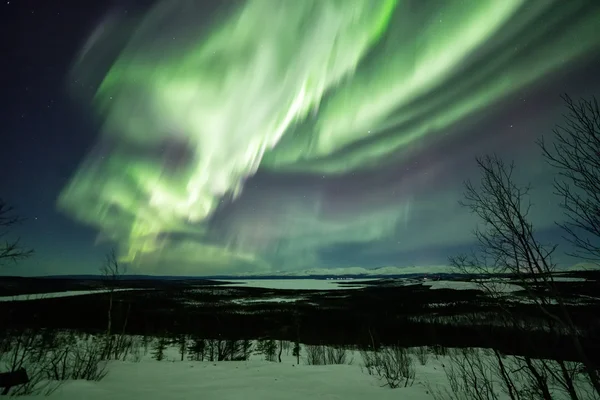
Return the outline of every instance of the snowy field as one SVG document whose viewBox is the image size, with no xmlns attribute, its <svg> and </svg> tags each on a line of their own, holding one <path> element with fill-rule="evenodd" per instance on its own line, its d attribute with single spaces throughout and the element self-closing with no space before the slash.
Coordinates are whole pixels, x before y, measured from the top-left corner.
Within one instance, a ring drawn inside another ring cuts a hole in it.
<svg viewBox="0 0 600 400">
<path fill-rule="evenodd" d="M 192 399 L 215 400 L 296 400 L 319 399 L 323 400 L 406 399 L 418 400 L 431 398 L 421 384 L 416 384 L 411 387 L 394 390 L 381 386 L 374 378 L 361 372 L 359 367 L 354 365 L 332 365 L 324 366 L 296 365 L 290 360 L 283 363 L 260 361 L 234 362 L 160 362 L 148 360 L 138 363 L 112 362 L 109 373 L 101 382 L 78 381 L 68 382 L 47 398 L 51 399 L 74 400 L 88 399 L 93 400 L 130 400 L 134 399 L 155 400 L 187 400 Z M 438 374 L 430 367 L 427 376 L 431 378 L 444 378 L 443 374 Z M 35 399 L 40 397 L 28 396 L 21 399 Z"/>
<path fill-rule="evenodd" d="M 66 381 L 45 398 L 51 399 L 74 400 L 86 399 L 93 400 L 129 400 L 133 399 L 156 400 L 183 400 L 192 399 L 215 400 L 362 400 L 366 399 L 381 400 L 434 400 L 431 389 L 438 393 L 449 387 L 446 371 L 452 360 L 449 356 L 435 356 L 429 352 L 424 364 L 414 348 L 409 353 L 414 370 L 414 378 L 409 385 L 392 389 L 385 384 L 385 379 L 366 373 L 362 356 L 356 351 L 348 351 L 347 363 L 336 365 L 306 365 L 306 348 L 302 345 L 300 365 L 290 350 L 283 351 L 281 363 L 265 361 L 264 355 L 255 353 L 246 361 L 181 361 L 177 349 L 171 346 L 165 350 L 165 358 L 161 361 L 154 360 L 148 350 L 135 361 L 112 361 L 107 364 L 107 375 L 100 381 L 72 380 Z M 553 399 L 566 399 L 559 390 L 554 390 Z M 40 395 L 19 397 L 25 400 L 40 399 Z M 498 400 L 509 399 L 504 394 L 498 393 Z M 504 360 L 510 366 L 510 356 Z"/>
<path fill-rule="evenodd" d="M 107 366 L 107 375 L 99 382 L 82 380 L 67 381 L 49 396 L 43 398 L 69 400 L 129 400 L 133 399 L 156 400 L 183 400 L 199 398 L 205 400 L 300 400 L 315 399 L 326 400 L 407 399 L 416 400 L 433 399 L 428 393 L 427 386 L 445 385 L 446 379 L 442 364 L 444 360 L 431 358 L 424 367 L 415 361 L 416 374 L 414 382 L 410 387 L 391 389 L 380 379 L 363 372 L 361 353 L 349 351 L 348 364 L 336 365 L 307 365 L 305 348 L 302 344 L 300 365 L 290 350 L 282 352 L 282 363 L 265 361 L 263 354 L 253 354 L 248 361 L 181 361 L 177 348 L 171 346 L 165 350 L 165 358 L 162 362 L 152 359 L 151 350 L 141 356 L 141 362 L 110 361 Z M 21 399 L 40 399 L 40 396 L 22 396 Z"/>
</svg>

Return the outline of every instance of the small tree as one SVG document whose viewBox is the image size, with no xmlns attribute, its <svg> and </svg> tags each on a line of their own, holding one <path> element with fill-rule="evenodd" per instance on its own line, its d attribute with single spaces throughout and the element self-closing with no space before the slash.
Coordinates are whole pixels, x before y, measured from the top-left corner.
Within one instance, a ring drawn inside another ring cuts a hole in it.
<svg viewBox="0 0 600 400">
<path fill-rule="evenodd" d="M 425 366 L 427 363 L 429 356 L 429 348 L 426 346 L 415 347 L 415 354 L 421 365 Z"/>
<path fill-rule="evenodd" d="M 231 361 L 240 361 L 248 359 L 248 355 L 251 350 L 249 346 L 251 346 L 251 342 L 247 340 L 230 340 L 225 341 L 226 345 L 226 358 L 224 359 L 229 359 Z"/>
<path fill-rule="evenodd" d="M 186 335 L 184 334 L 179 334 L 175 340 L 178 346 L 179 351 L 180 355 L 180 361 L 184 361 L 186 353 L 188 349 L 188 339 Z"/>
<path fill-rule="evenodd" d="M 216 360 L 217 351 L 216 340 L 214 339 L 207 339 L 206 341 L 205 339 L 206 349 L 206 356 L 208 361 L 212 362 Z"/>
<path fill-rule="evenodd" d="M 106 341 L 105 358 L 110 359 L 112 358 L 119 359 L 124 349 L 125 344 L 124 341 L 127 318 L 126 319 L 120 336 L 114 338 L 113 331 L 113 316 L 114 292 L 118 285 L 118 281 L 126 274 L 126 267 L 121 265 L 118 261 L 115 251 L 113 249 L 106 255 L 104 263 L 101 267 L 100 271 L 103 277 L 106 290 L 108 290 L 109 302 L 107 313 L 107 322 Z"/>
<path fill-rule="evenodd" d="M 323 365 L 327 364 L 326 359 L 325 347 L 322 345 L 305 345 L 306 360 L 306 364 L 311 365 Z"/>
<path fill-rule="evenodd" d="M 393 345 L 380 348 L 373 351 L 361 351 L 363 362 L 361 369 L 370 375 L 375 376 L 384 382 L 383 386 L 387 386 L 391 388 L 406 387 L 411 386 L 414 382 L 416 373 L 413 360 L 406 348 L 401 347 L 398 345 Z"/>
<path fill-rule="evenodd" d="M 165 354 L 164 353 L 167 347 L 167 339 L 162 336 L 154 343 L 153 348 L 152 355 L 155 360 L 160 361 L 164 360 L 165 356 Z"/>
<path fill-rule="evenodd" d="M 193 361 L 204 361 L 205 352 L 207 351 L 206 341 L 202 338 L 195 336 L 192 340 L 188 347 L 188 358 Z"/>
<path fill-rule="evenodd" d="M 23 249 L 20 245 L 19 239 L 10 240 L 6 238 L 14 226 L 25 220 L 14 214 L 14 209 L 10 206 L 0 197 L 0 270 L 8 262 L 16 262 L 33 255 L 33 250 L 27 249 Z M 8 329 L 0 333 L 0 358 L 2 358 L 4 352 L 9 349 L 14 339 L 11 335 L 16 334 Z M 9 317 L 5 312 L 0 319 L 0 326 L 7 328 L 9 327 Z"/>
<path fill-rule="evenodd" d="M 337 345 L 335 346 L 327 346 L 325 350 L 325 360 L 327 364 L 351 364 L 353 361 L 348 359 L 348 353 L 346 348 L 342 346 Z"/>
<path fill-rule="evenodd" d="M 300 317 L 298 311 L 294 311 L 294 323 L 295 331 L 296 331 L 294 344 L 293 351 L 293 356 L 295 356 L 297 360 L 297 365 L 301 364 L 300 363 L 301 344 L 300 343 Z"/>
<path fill-rule="evenodd" d="M 13 240 L 5 239 L 13 227 L 18 224 L 22 223 L 24 219 L 14 214 L 15 210 L 0 198 L 0 240 L 4 241 L 0 245 L 0 266 L 4 266 L 6 262 L 16 262 L 32 255 L 34 250 L 29 249 L 25 249 L 20 246 L 20 241 L 18 238 Z"/>
<path fill-rule="evenodd" d="M 108 253 L 106 255 L 104 265 L 101 266 L 100 271 L 105 281 L 105 286 L 109 293 L 108 321 L 107 322 L 107 335 L 112 335 L 112 322 L 113 300 L 113 295 L 116 288 L 118 280 L 126 273 L 126 268 L 119 263 L 114 248 Z"/>
<path fill-rule="evenodd" d="M 241 342 L 241 349 L 243 356 L 243 360 L 249 360 L 252 352 L 253 343 L 251 340 L 247 339 L 243 339 Z"/>
<path fill-rule="evenodd" d="M 297 365 L 301 364 L 300 363 L 300 357 L 301 347 L 300 343 L 296 341 L 293 348 L 293 356 L 296 357 L 297 361 Z"/>
<path fill-rule="evenodd" d="M 231 348 L 230 344 L 228 344 L 227 340 L 221 339 L 216 339 L 215 342 L 215 347 L 216 351 L 217 361 L 224 361 L 231 357 Z"/>
<path fill-rule="evenodd" d="M 277 356 L 278 358 L 278 362 L 281 363 L 282 361 L 281 357 L 283 352 L 284 344 L 284 340 L 280 339 L 279 342 L 278 348 L 278 352 Z"/>
<path fill-rule="evenodd" d="M 275 361 L 276 357 L 277 347 L 277 342 L 272 339 L 267 339 L 265 340 L 258 340 L 256 348 L 257 352 L 264 354 L 266 361 Z"/>
</svg>

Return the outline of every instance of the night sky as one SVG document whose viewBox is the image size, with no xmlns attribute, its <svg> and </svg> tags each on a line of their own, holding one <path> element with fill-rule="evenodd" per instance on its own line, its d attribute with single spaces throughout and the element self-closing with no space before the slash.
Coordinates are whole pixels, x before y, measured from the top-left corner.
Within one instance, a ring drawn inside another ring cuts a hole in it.
<svg viewBox="0 0 600 400">
<path fill-rule="evenodd" d="M 449 256 L 472 247 L 475 219 L 459 206 L 464 180 L 478 178 L 474 156 L 493 152 L 516 162 L 518 182 L 533 184 L 533 220 L 543 241 L 561 241 L 554 222 L 562 217 L 552 192 L 552 175 L 534 142 L 563 120 L 563 92 L 575 98 L 599 94 L 600 85 L 600 2 L 594 0 L 548 1 L 327 0 L 185 1 L 10 1 L 0 4 L 3 56 L 0 159 L 0 196 L 27 219 L 15 232 L 36 254 L 28 260 L 3 267 L 1 274 L 85 274 L 97 272 L 105 252 L 114 246 L 132 272 L 194 275 L 324 268 L 398 266 L 410 271 L 440 271 Z M 562 266 L 578 262 L 559 255 Z"/>
</svg>

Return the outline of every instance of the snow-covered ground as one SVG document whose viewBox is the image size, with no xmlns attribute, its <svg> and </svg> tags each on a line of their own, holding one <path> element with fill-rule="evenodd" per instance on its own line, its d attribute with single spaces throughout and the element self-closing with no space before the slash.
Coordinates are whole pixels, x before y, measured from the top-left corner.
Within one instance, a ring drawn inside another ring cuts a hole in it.
<svg viewBox="0 0 600 400">
<path fill-rule="evenodd" d="M 351 365 L 333 365 L 323 366 L 295 365 L 291 362 L 277 363 L 262 361 L 234 362 L 170 362 L 145 361 L 138 363 L 115 362 L 111 364 L 109 374 L 100 382 L 79 381 L 69 382 L 47 398 L 67 400 L 122 400 L 140 399 L 149 400 L 187 400 L 192 399 L 215 400 L 294 400 L 320 399 L 324 400 L 405 399 L 431 399 L 422 385 L 416 383 L 413 387 L 393 390 L 379 385 L 374 378 L 361 372 L 359 367 Z M 31 396 L 22 399 L 36 399 Z"/>
<path fill-rule="evenodd" d="M 456 281 L 445 281 L 441 280 L 439 281 L 429 281 L 423 282 L 423 285 L 430 286 L 431 289 L 444 289 L 467 290 L 472 289 L 477 290 L 481 290 L 481 285 L 476 282 Z M 509 293 L 523 290 L 522 286 L 501 282 L 484 282 L 485 286 L 497 292 Z"/>
<path fill-rule="evenodd" d="M 104 379 L 98 382 L 81 380 L 67 382 L 46 398 L 66 400 L 129 400 L 133 399 L 154 400 L 184 400 L 192 399 L 215 400 L 295 400 L 318 399 L 323 400 L 406 399 L 417 400 L 432 399 L 426 388 L 427 383 L 437 385 L 447 381 L 440 360 L 431 359 L 426 366 L 416 365 L 416 379 L 411 387 L 392 389 L 383 386 L 383 381 L 360 370 L 362 361 L 357 352 L 353 357 L 352 365 L 306 365 L 303 359 L 296 366 L 296 359 L 289 351 L 282 354 L 282 363 L 264 361 L 264 355 L 256 354 L 247 361 L 198 362 L 190 361 L 180 361 L 176 349 L 169 347 L 164 361 L 154 361 L 148 353 L 140 362 L 129 362 L 113 361 L 107 366 L 108 373 Z M 22 396 L 23 400 L 41 398 L 36 396 Z"/>
<path fill-rule="evenodd" d="M 453 363 L 449 356 L 435 356 L 428 351 L 424 366 L 415 354 L 411 354 L 415 371 L 414 380 L 410 386 L 392 389 L 385 385 L 385 381 L 364 371 L 362 358 L 357 351 L 349 351 L 348 364 L 334 365 L 306 365 L 306 350 L 302 347 L 302 356 L 299 366 L 290 350 L 284 350 L 281 363 L 265 361 L 263 354 L 253 354 L 249 361 L 181 361 L 177 349 L 170 347 L 165 350 L 165 359 L 161 361 L 152 360 L 150 353 L 141 356 L 139 361 L 112 361 L 107 366 L 107 375 L 100 381 L 73 380 L 65 382 L 46 398 L 68 400 L 129 400 L 133 399 L 154 400 L 183 400 L 192 399 L 215 400 L 304 400 L 309 399 L 332 400 L 362 400 L 366 399 L 389 400 L 432 400 L 431 388 L 438 393 L 449 387 L 445 369 Z M 568 399 L 554 387 L 555 399 Z M 39 396 L 22 396 L 23 400 L 39 399 Z M 509 399 L 505 394 L 498 393 L 498 400 Z M 504 363 L 510 367 L 512 358 L 507 356 Z M 488 365 L 484 355 L 481 361 Z"/>
</svg>

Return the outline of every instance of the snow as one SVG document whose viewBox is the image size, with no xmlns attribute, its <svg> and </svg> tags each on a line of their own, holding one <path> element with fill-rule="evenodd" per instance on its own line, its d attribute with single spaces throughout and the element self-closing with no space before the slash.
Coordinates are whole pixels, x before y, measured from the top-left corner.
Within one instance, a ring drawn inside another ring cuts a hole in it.
<svg viewBox="0 0 600 400">
<path fill-rule="evenodd" d="M 296 359 L 289 350 L 284 350 L 281 363 L 264 361 L 264 354 L 252 354 L 249 361 L 181 361 L 176 347 L 170 345 L 165 351 L 165 359 L 161 361 L 153 360 L 149 352 L 138 355 L 132 354 L 130 358 L 139 361 L 112 361 L 107 364 L 107 375 L 100 381 L 71 380 L 66 382 L 50 395 L 48 399 L 77 400 L 83 399 L 96 400 L 104 399 L 119 400 L 141 399 L 148 400 L 177 400 L 200 398 L 204 400 L 300 400 L 312 399 L 333 400 L 396 399 L 431 400 L 430 387 L 437 391 L 449 387 L 444 367 L 450 365 L 451 359 L 447 356 L 434 356 L 430 352 L 424 365 L 419 363 L 415 354 L 410 354 L 414 361 L 415 379 L 411 386 L 392 389 L 386 386 L 380 378 L 367 374 L 361 366 L 363 359 L 357 351 L 348 351 L 348 364 L 336 365 L 306 365 L 306 347 L 302 345 L 300 365 L 296 365 Z M 39 396 L 21 396 L 23 400 L 39 399 Z M 511 365 L 512 358 L 506 356 L 505 365 Z M 508 399 L 505 395 L 499 394 L 499 400 Z"/>
<path fill-rule="evenodd" d="M 197 290 L 202 291 L 209 287 L 216 294 L 231 294 L 228 290 L 223 288 L 232 287 L 250 287 L 272 289 L 303 290 L 334 290 L 359 289 L 364 287 L 361 282 L 371 281 L 377 279 L 361 279 L 356 281 L 356 284 L 348 284 L 349 280 L 341 280 L 303 279 L 273 279 L 237 280 L 221 281 L 230 283 L 216 286 L 210 285 L 203 285 Z M 80 290 L 20 295 L 6 296 L 0 296 L 0 302 L 9 301 L 23 301 L 86 295 L 104 293 L 109 291 L 105 289 L 100 289 L 96 290 Z M 116 291 L 150 290 L 148 289 L 122 288 L 113 290 Z M 339 283 L 345 282 L 344 285 Z"/>
<path fill-rule="evenodd" d="M 203 285 L 199 287 L 198 291 L 205 291 L 208 287 L 216 294 L 219 290 L 224 294 L 230 294 L 226 288 L 247 287 L 270 289 L 295 290 L 339 290 L 360 289 L 366 287 L 364 283 L 381 280 L 374 278 L 340 279 L 331 279 L 293 278 L 291 279 L 243 279 L 219 280 L 228 283 L 217 285 Z M 481 288 L 477 282 L 440 280 L 432 281 L 407 278 L 401 278 L 388 281 L 385 286 L 404 286 L 418 284 L 428 286 L 432 289 L 477 290 Z M 9 301 L 22 301 L 105 293 L 106 289 L 82 290 L 7 296 L 0 296 L 0 302 Z M 522 286 L 512 283 L 506 283 L 501 279 L 483 281 L 488 286 L 499 292 L 510 293 L 523 290 Z M 575 282 L 586 281 L 582 278 L 557 276 L 553 279 L 558 282 Z M 147 289 L 122 288 L 114 291 L 149 290 Z M 291 300 L 281 299 L 282 302 Z"/>
<path fill-rule="evenodd" d="M 245 304 L 268 303 L 289 303 L 304 300 L 304 298 L 300 297 L 276 297 L 272 298 L 268 298 L 246 299 L 235 299 L 230 302 L 241 305 Z"/>
<path fill-rule="evenodd" d="M 553 281 L 558 282 L 583 282 L 587 281 L 587 279 L 579 277 L 573 277 L 559 276 L 555 276 L 554 278 L 553 276 Z"/>
<path fill-rule="evenodd" d="M 423 285 L 428 286 L 433 290 L 438 289 L 470 290 L 481 290 L 481 286 L 482 284 L 491 289 L 498 292 L 509 293 L 523 290 L 522 286 L 500 282 L 486 282 L 482 283 L 463 281 L 441 281 L 429 281 L 423 282 Z"/>
<path fill-rule="evenodd" d="M 110 291 L 102 288 L 97 290 L 84 290 L 70 291 L 56 292 L 46 293 L 30 294 L 7 296 L 0 296 L 0 302 L 15 301 L 24 301 L 46 299 L 53 298 L 66 297 L 87 295 L 94 294 L 107 293 Z M 143 289 L 123 288 L 121 289 L 114 289 L 114 292 L 120 291 L 124 291 L 145 290 Z"/>
<path fill-rule="evenodd" d="M 362 279 L 355 284 L 348 284 L 348 281 L 325 280 L 317 279 L 259 279 L 251 280 L 246 280 L 224 281 L 229 283 L 220 286 L 233 287 L 250 287 L 272 289 L 295 290 L 334 290 L 357 289 L 364 287 L 364 285 L 360 285 L 360 282 L 370 281 L 367 279 Z M 343 284 L 339 284 L 342 282 L 346 282 Z"/>
<path fill-rule="evenodd" d="M 403 399 L 422 400 L 431 398 L 426 389 L 425 382 L 442 382 L 445 378 L 440 362 L 432 360 L 425 366 L 417 365 L 417 379 L 412 387 L 393 389 L 383 386 L 377 378 L 361 372 L 359 356 L 352 365 L 324 365 L 316 366 L 303 364 L 297 365 L 295 357 L 288 355 L 282 357 L 282 363 L 262 361 L 256 354 L 250 361 L 197 362 L 187 361 L 157 361 L 146 358 L 140 362 L 110 362 L 107 375 L 101 382 L 81 381 L 68 381 L 47 398 L 51 399 L 74 400 L 86 399 L 93 400 L 107 399 L 120 400 L 142 399 L 147 400 L 171 400 L 200 398 L 204 400 L 295 400 L 318 399 L 326 400 Z M 20 399 L 40 399 L 35 396 L 24 396 Z"/>
<path fill-rule="evenodd" d="M 261 273 L 251 272 L 238 274 L 237 276 L 289 276 L 291 277 L 296 276 L 300 277 L 305 276 L 332 276 L 355 275 L 373 276 L 390 275 L 421 274 L 425 272 L 430 274 L 447 273 L 452 272 L 448 266 L 439 265 L 441 266 L 413 267 L 405 267 L 391 266 L 374 268 L 354 267 L 326 268 L 318 268 L 290 271 L 272 271 Z"/>
<path fill-rule="evenodd" d="M 49 398 L 72 399 L 102 399 L 127 400 L 134 399 L 155 400 L 201 398 L 205 400 L 255 399 L 266 400 L 343 399 L 347 400 L 371 398 L 384 399 L 396 399 L 398 395 L 395 391 L 373 385 L 369 376 L 361 373 L 357 367 L 344 365 L 332 366 L 313 366 L 259 362 L 222 362 L 218 363 L 198 362 L 147 362 L 137 363 L 112 363 L 110 373 L 102 382 L 73 382 L 64 386 Z M 415 400 L 420 397 L 410 396 Z"/>
</svg>

